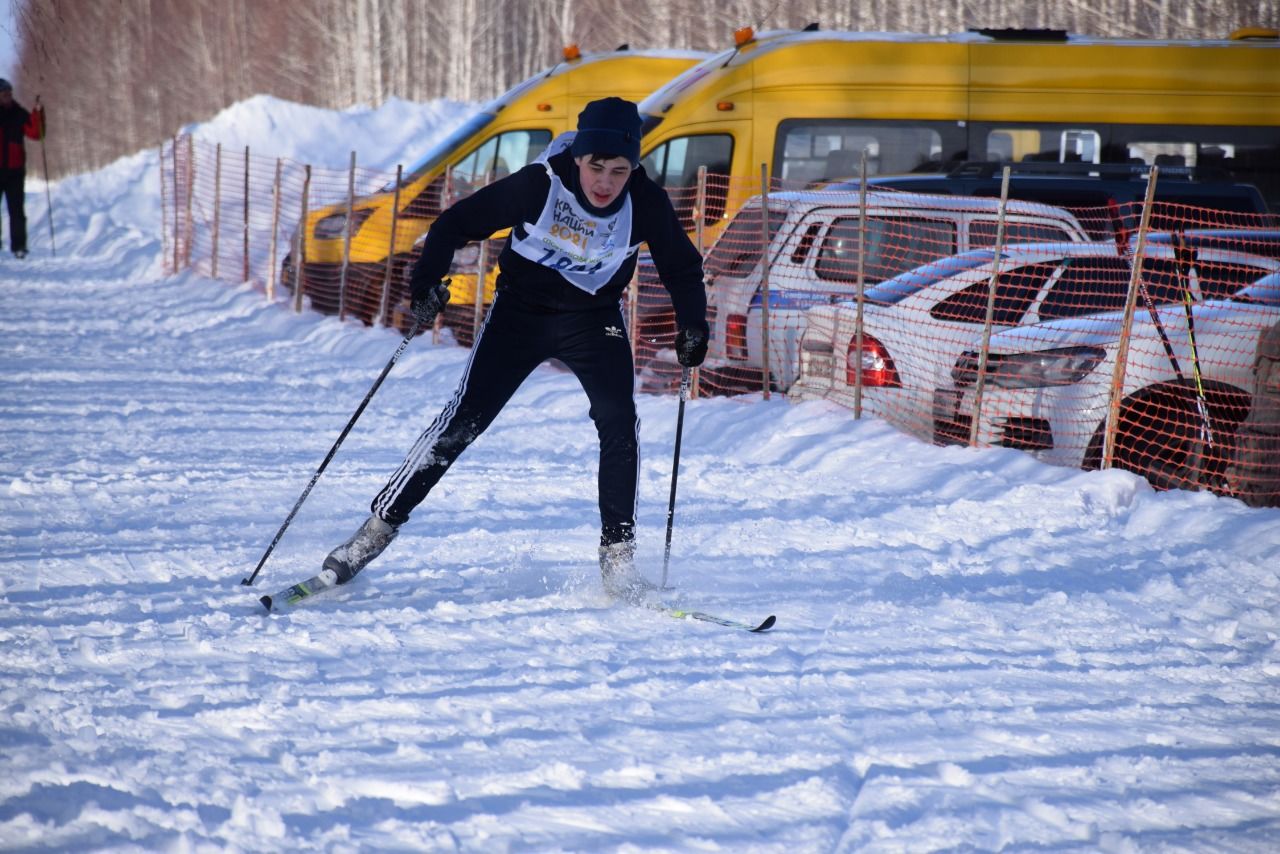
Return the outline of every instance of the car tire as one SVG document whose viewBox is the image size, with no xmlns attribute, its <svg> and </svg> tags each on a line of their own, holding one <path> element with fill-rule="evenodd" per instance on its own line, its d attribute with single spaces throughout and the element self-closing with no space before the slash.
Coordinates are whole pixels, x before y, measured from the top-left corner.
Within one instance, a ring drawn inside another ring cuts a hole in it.
<svg viewBox="0 0 1280 854">
<path fill-rule="evenodd" d="M 1224 485 L 1223 474 L 1234 450 L 1238 428 L 1248 410 L 1248 395 L 1235 389 L 1206 389 L 1206 405 L 1212 442 L 1205 441 L 1196 394 L 1193 390 L 1174 384 L 1165 384 L 1140 391 L 1125 399 L 1121 405 L 1112 461 L 1113 466 L 1140 474 L 1157 490 L 1209 488 L 1220 492 Z M 1085 468 L 1100 467 L 1104 424 L 1099 426 L 1086 456 Z"/>
</svg>

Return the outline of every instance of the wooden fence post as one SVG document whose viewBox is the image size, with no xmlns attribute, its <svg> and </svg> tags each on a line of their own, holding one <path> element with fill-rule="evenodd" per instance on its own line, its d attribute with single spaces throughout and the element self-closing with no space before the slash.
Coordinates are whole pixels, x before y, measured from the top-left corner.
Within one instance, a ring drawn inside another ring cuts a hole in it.
<svg viewBox="0 0 1280 854">
<path fill-rule="evenodd" d="M 304 181 L 301 202 L 301 215 L 296 234 L 296 250 L 294 254 L 294 311 L 300 313 L 302 309 L 303 294 L 305 287 L 305 254 L 307 250 L 306 232 L 308 216 L 308 199 L 311 180 L 311 164 L 306 164 L 304 170 Z"/>
<path fill-rule="evenodd" d="M 185 268 L 189 268 L 191 263 L 192 246 L 194 242 L 194 228 L 193 203 L 196 167 L 193 135 L 187 135 L 188 163 L 185 220 L 185 237 L 183 257 Z"/>
<path fill-rule="evenodd" d="M 350 154 L 348 189 L 343 237 L 343 252 L 340 270 L 339 287 L 339 308 L 338 315 L 341 320 L 345 317 L 351 236 L 351 226 L 353 214 L 356 161 L 356 151 L 352 150 Z"/>
<path fill-rule="evenodd" d="M 243 256 L 242 281 L 249 281 L 250 275 L 250 147 L 246 145 L 244 155 L 243 215 Z"/>
<path fill-rule="evenodd" d="M 386 326 L 390 305 L 390 297 L 391 281 L 394 268 L 394 264 L 400 195 L 403 170 L 402 164 L 397 164 L 395 185 L 391 215 L 389 239 L 382 292 L 377 317 L 374 323 Z"/>
<path fill-rule="evenodd" d="M 1153 165 L 1148 177 L 1148 184 L 1139 226 L 1137 243 L 1131 266 L 1131 274 L 1119 344 L 1114 365 L 1100 468 L 1104 470 L 1111 468 L 1114 456 L 1115 435 L 1117 431 L 1133 322 L 1141 274 L 1141 269 L 1154 194 L 1159 168 Z"/>
<path fill-rule="evenodd" d="M 856 278 L 856 307 L 854 351 L 857 359 L 857 368 L 855 372 L 854 403 L 854 420 L 860 419 L 862 414 L 863 382 L 862 364 L 864 340 L 865 278 L 865 260 L 867 225 L 867 153 L 864 147 L 861 156 L 861 167 L 859 189 L 859 222 L 857 267 Z M 839 363 L 833 353 L 831 382 L 834 386 L 836 367 Z M 833 327 L 833 342 L 835 330 Z"/>
<path fill-rule="evenodd" d="M 761 265 L 762 274 L 761 281 L 762 302 L 761 309 L 762 369 L 762 391 L 764 400 L 770 400 L 769 304 L 770 300 L 769 263 L 769 181 L 767 164 L 761 162 L 761 236 L 762 242 Z"/>
<path fill-rule="evenodd" d="M 1009 166 L 1005 166 L 1003 170 L 1001 193 L 998 209 L 997 227 L 994 258 L 988 286 L 988 293 L 983 332 L 978 357 L 973 406 L 969 436 L 969 447 L 975 447 L 978 441 L 980 418 L 994 317 L 997 288 L 1005 239 L 1008 192 L 1011 170 Z"/>
<path fill-rule="evenodd" d="M 274 294 L 277 270 L 278 233 L 281 196 L 281 175 L 282 165 L 281 158 L 277 158 L 273 186 L 273 196 L 270 243 L 267 284 L 267 296 L 269 300 L 274 300 Z"/>
<path fill-rule="evenodd" d="M 180 226 L 178 213 L 179 207 L 179 187 L 177 151 L 180 138 L 175 135 L 172 145 L 173 179 L 172 183 L 173 191 L 173 273 L 177 273 L 179 269 L 180 257 Z"/>
<path fill-rule="evenodd" d="M 214 204 L 212 234 L 212 278 L 218 279 L 218 271 L 219 240 L 221 203 L 221 182 L 222 146 L 219 142 L 216 147 L 215 162 L 215 173 Z"/>
</svg>

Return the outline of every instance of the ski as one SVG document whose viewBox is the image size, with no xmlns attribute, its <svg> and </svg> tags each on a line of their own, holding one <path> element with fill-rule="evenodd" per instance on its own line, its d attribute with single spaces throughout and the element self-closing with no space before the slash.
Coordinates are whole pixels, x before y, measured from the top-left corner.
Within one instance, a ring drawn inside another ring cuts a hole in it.
<svg viewBox="0 0 1280 854">
<path fill-rule="evenodd" d="M 743 630 L 754 633 L 761 633 L 767 631 L 773 627 L 776 621 L 776 615 L 770 615 L 758 624 L 739 621 L 699 611 L 691 611 L 663 604 L 648 606 L 654 610 L 677 619 L 691 619 L 731 628 Z"/>
<path fill-rule="evenodd" d="M 337 576 L 332 570 L 327 569 L 306 580 L 293 585 L 273 595 L 262 595 L 259 600 L 268 612 L 276 611 L 293 606 L 310 597 L 336 586 Z"/>
<path fill-rule="evenodd" d="M 311 597 L 336 587 L 336 574 L 331 570 L 322 570 L 319 574 L 288 587 L 273 595 L 262 595 L 259 600 L 268 613 L 290 608 Z M 759 623 L 747 623 L 696 610 L 688 610 L 661 603 L 644 606 L 677 619 L 691 619 L 755 633 L 766 632 L 774 626 L 777 618 L 772 614 Z"/>
</svg>

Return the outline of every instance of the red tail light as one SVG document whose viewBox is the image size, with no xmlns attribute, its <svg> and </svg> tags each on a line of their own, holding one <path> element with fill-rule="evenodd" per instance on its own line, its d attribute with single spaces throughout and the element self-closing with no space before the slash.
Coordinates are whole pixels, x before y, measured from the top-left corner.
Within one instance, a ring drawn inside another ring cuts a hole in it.
<svg viewBox="0 0 1280 854">
<path fill-rule="evenodd" d="M 747 342 L 747 316 L 740 314 L 730 314 L 726 316 L 725 336 L 726 355 L 729 359 L 744 360 L 748 359 Z"/>
<path fill-rule="evenodd" d="M 885 348 L 874 338 L 864 333 L 861 352 L 856 348 L 856 338 L 851 342 L 847 358 L 846 383 L 851 386 L 856 385 L 859 368 L 861 369 L 863 387 L 879 387 L 898 388 L 902 386 L 900 378 L 892 359 Z"/>
</svg>

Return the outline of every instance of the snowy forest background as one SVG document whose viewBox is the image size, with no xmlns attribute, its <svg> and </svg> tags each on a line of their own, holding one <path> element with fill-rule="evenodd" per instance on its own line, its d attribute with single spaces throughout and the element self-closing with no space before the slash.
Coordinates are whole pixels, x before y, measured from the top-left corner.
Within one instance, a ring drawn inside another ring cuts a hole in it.
<svg viewBox="0 0 1280 854">
<path fill-rule="evenodd" d="M 718 0 L 714 3 L 677 0 L 244 0 L 28 0 L 15 4 L 12 26 L 19 53 L 15 79 L 19 100 L 30 105 L 39 94 L 50 115 L 48 171 L 54 177 L 91 170 L 159 142 L 190 122 L 203 120 L 258 93 L 335 110 L 358 104 L 377 106 L 394 97 L 420 102 L 440 98 L 471 102 L 486 100 L 560 59 L 564 45 L 575 42 L 584 51 L 610 50 L 624 43 L 636 48 L 724 49 L 736 28 L 749 23 L 758 29 L 800 27 L 817 21 L 824 29 L 945 33 L 983 27 L 1057 28 L 1088 35 L 1153 38 L 1222 38 L 1239 26 L 1280 26 L 1280 0 L 1067 0 L 1051 3 L 1005 0 L 939 0 L 926 4 L 872 0 Z"/>
</svg>

